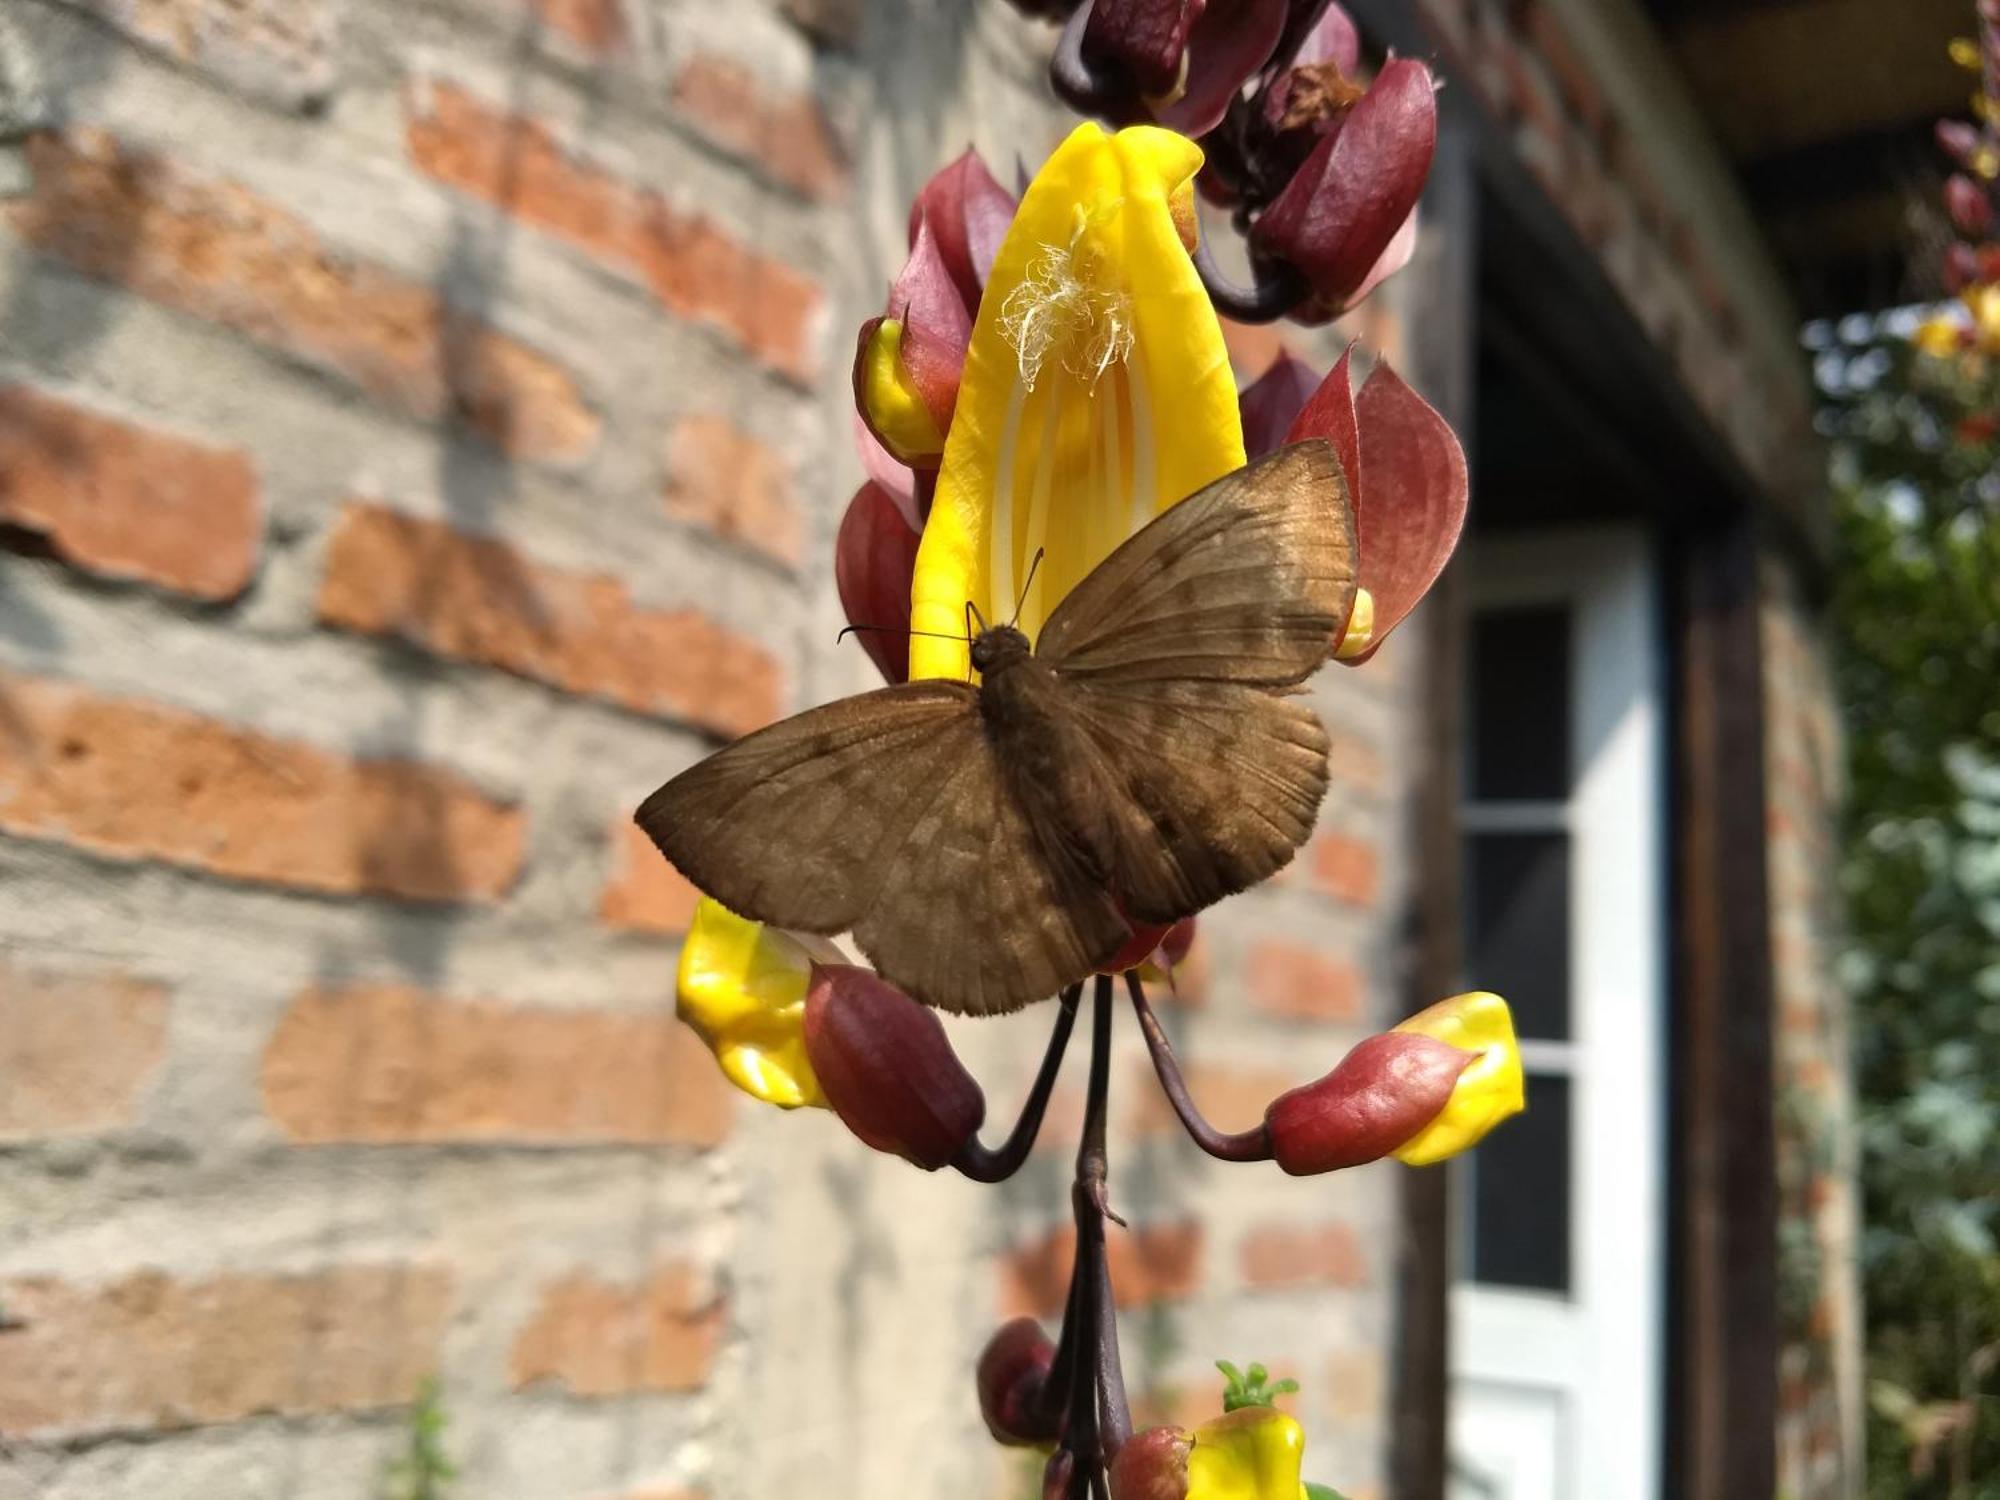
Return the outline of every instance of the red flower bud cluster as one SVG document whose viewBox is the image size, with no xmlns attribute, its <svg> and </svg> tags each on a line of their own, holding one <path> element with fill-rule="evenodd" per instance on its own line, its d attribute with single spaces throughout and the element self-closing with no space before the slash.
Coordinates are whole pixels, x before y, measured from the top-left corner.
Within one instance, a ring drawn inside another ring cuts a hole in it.
<svg viewBox="0 0 2000 1500">
<path fill-rule="evenodd" d="M 1974 101 L 1978 124 L 1950 118 L 1937 123 L 1936 143 L 1956 168 L 1944 185 L 1944 209 L 1955 238 L 1943 254 L 1940 269 L 1944 290 L 1963 299 L 1971 315 L 1970 323 L 1946 317 L 1931 318 L 1918 333 L 1918 343 L 1928 352 L 1941 355 L 1974 348 L 1988 355 L 2000 353 L 2000 242 L 1995 239 L 2000 220 L 1994 196 L 2000 184 L 2000 0 L 1977 0 L 1977 39 L 1961 38 L 1951 44 L 1953 59 L 1979 75 Z"/>
<path fill-rule="evenodd" d="M 1247 233 L 1255 286 L 1235 287 L 1200 253 L 1197 261 L 1220 311 L 1258 322 L 1286 315 L 1310 324 L 1339 316 L 1407 261 L 1415 245 L 1415 213 L 1435 152 L 1437 121 L 1434 80 L 1423 62 L 1393 57 L 1363 82 L 1358 29 L 1341 6 L 1328 0 L 1081 0 L 1071 11 L 1050 72 L 1058 93 L 1080 110 L 1123 124 L 1151 121 L 1199 139 L 1208 159 L 1198 183 L 1209 200 L 1230 209 Z"/>
</svg>

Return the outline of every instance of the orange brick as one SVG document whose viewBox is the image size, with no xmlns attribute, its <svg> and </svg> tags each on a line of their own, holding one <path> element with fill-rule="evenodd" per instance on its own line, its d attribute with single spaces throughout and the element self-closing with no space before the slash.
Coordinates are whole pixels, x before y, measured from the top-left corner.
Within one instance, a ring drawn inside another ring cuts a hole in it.
<svg viewBox="0 0 2000 1500">
<path fill-rule="evenodd" d="M 255 568 L 262 530 L 257 478 L 242 452 L 209 446 L 106 417 L 25 387 L 0 385 L 0 520 L 44 536 L 55 554 L 78 568 L 103 577 L 143 581 L 210 602 L 232 598 L 246 587 Z"/>
<path fill-rule="evenodd" d="M 1323 1286 L 1356 1287 L 1367 1284 L 1369 1278 L 1366 1260 L 1353 1230 L 1343 1223 L 1308 1227 L 1266 1225 L 1253 1229 L 1242 1241 L 1239 1266 L 1245 1283 L 1254 1289 L 1277 1290 Z"/>
<path fill-rule="evenodd" d="M 1336 900 L 1359 907 L 1373 907 L 1379 892 L 1379 862 L 1376 848 L 1371 842 L 1344 835 L 1330 834 L 1315 839 L 1310 848 L 1310 878 L 1315 887 Z"/>
<path fill-rule="evenodd" d="M 677 211 L 655 195 L 570 155 L 539 122 L 505 115 L 450 84 L 433 82 L 406 125 L 408 148 L 415 166 L 441 183 L 495 204 L 518 219 L 575 245 L 600 261 L 637 278 L 671 313 L 715 326 L 773 368 L 802 383 L 813 379 L 819 367 L 813 345 L 823 297 L 813 279 L 738 242 L 704 217 Z"/>
<path fill-rule="evenodd" d="M 803 522 L 787 460 L 716 414 L 696 414 L 677 423 L 667 450 L 666 508 L 670 516 L 702 526 L 726 538 L 751 546 L 791 568 L 803 562 Z"/>
<path fill-rule="evenodd" d="M 340 894 L 372 892 L 428 902 L 496 898 L 511 885 L 521 865 L 525 822 L 519 809 L 492 800 L 452 773 L 412 762 L 351 760 L 305 744 L 263 736 L 176 709 L 134 700 L 98 697 L 75 685 L 0 676 L 0 830 L 24 837 L 65 842 L 114 859 L 157 859 L 234 879 Z"/>
<path fill-rule="evenodd" d="M 629 28 L 620 0 L 534 0 L 535 13 L 542 23 L 587 51 L 602 55 L 620 49 L 629 39 Z"/>
<path fill-rule="evenodd" d="M 322 101 L 335 83 L 333 56 L 337 8 L 326 0 L 84 0 L 81 6 L 117 29 L 185 65 L 218 76 L 257 95 L 295 108 Z"/>
<path fill-rule="evenodd" d="M 1255 945 L 1249 953 L 1246 979 L 1251 1007 L 1265 1014 L 1283 1019 L 1352 1022 L 1362 1017 L 1362 978 L 1351 963 L 1309 947 L 1271 939 Z"/>
<path fill-rule="evenodd" d="M 87 1285 L 48 1276 L 0 1280 L 0 1301 L 23 1326 L 2 1335 L 6 1357 L 0 1360 L 0 1429 L 15 1439 L 58 1439 L 118 1430 L 166 1429 L 236 1420 L 262 1413 L 301 1414 L 386 1407 L 409 1401 L 422 1377 L 436 1368 L 452 1295 L 451 1279 L 442 1269 L 392 1264 L 346 1266 L 302 1275 L 232 1274 L 194 1281 L 146 1270 L 106 1284 Z"/>
<path fill-rule="evenodd" d="M 1384 1355 L 1380 1349 L 1362 1347 L 1337 1350 L 1328 1363 L 1325 1388 L 1328 1410 L 1337 1419 L 1356 1422 L 1380 1420 L 1385 1397 Z"/>
<path fill-rule="evenodd" d="M 515 1340 L 510 1361 L 511 1380 L 518 1391 L 545 1381 L 560 1384 L 579 1397 L 602 1397 L 643 1391 L 685 1392 L 699 1389 L 707 1380 L 727 1318 L 724 1302 L 690 1266 L 676 1262 L 661 1266 L 638 1288 L 610 1284 L 586 1272 L 579 1271 L 543 1286 L 534 1315 Z"/>
<path fill-rule="evenodd" d="M 1183 1073 L 1196 1106 L 1207 1120 L 1218 1129 L 1233 1132 L 1249 1129 L 1260 1123 L 1271 1100 L 1306 1080 L 1296 1072 L 1204 1061 L 1183 1063 Z M 1139 1137 L 1178 1134 L 1182 1128 L 1148 1061 L 1134 1066 L 1131 1130 Z M 1331 1058 L 1317 1072 L 1332 1067 Z"/>
<path fill-rule="evenodd" d="M 163 159 L 88 129 L 29 141 L 35 191 L 0 214 L 20 237 L 86 275 L 120 285 L 161 304 L 218 322 L 360 388 L 379 401 L 428 420 L 457 419 L 517 457 L 577 460 L 595 445 L 600 427 L 569 373 L 547 357 L 446 305 L 430 288 L 331 250 L 306 223 L 237 186 L 196 181 Z"/>
<path fill-rule="evenodd" d="M 688 932 L 701 892 L 674 868 L 629 817 L 621 817 L 610 831 L 617 867 L 603 890 L 600 914 L 607 926 L 661 935 L 679 935 Z"/>
<path fill-rule="evenodd" d="M 1115 1304 L 1122 1309 L 1186 1298 L 1199 1287 L 1203 1264 L 1203 1237 L 1198 1222 L 1125 1229 L 1108 1225 L 1107 1251 Z M 1052 1317 L 1060 1313 L 1066 1300 L 1075 1242 L 1074 1226 L 1065 1226 L 1043 1239 L 1014 1249 L 1001 1263 L 1000 1315 Z"/>
<path fill-rule="evenodd" d="M 520 1007 L 494 1002 L 453 1000 L 404 986 L 384 984 L 305 992 L 292 1003 L 267 1046 L 262 1065 L 262 1092 L 266 1113 L 288 1137 L 303 1144 L 478 1141 L 716 1145 L 726 1136 L 730 1115 L 729 1091 L 701 1043 L 666 1011 L 639 1015 Z"/>
<path fill-rule="evenodd" d="M 750 70 L 728 59 L 699 53 L 686 61 L 673 82 L 673 103 L 703 135 L 723 149 L 740 156 L 779 183 L 810 196 L 828 200 L 844 192 L 847 176 L 841 150 L 816 99 L 809 93 L 775 93 L 760 86 Z"/>
<path fill-rule="evenodd" d="M 494 666 L 573 692 L 602 698 L 638 712 L 663 714 L 733 735 L 767 724 L 780 708 L 780 668 L 771 653 L 693 610 L 653 611 L 635 607 L 623 582 L 608 575 L 580 574 L 539 567 L 505 544 L 359 502 L 345 508 L 332 535 L 317 608 L 321 621 L 344 629 L 398 638 L 443 656 Z"/>
<path fill-rule="evenodd" d="M 116 974 L 64 976 L 30 973 L 0 964 L 0 1139 L 21 1139 L 113 1129 L 130 1124 L 138 1103 L 164 1055 L 169 1002 L 165 989 Z"/>
</svg>

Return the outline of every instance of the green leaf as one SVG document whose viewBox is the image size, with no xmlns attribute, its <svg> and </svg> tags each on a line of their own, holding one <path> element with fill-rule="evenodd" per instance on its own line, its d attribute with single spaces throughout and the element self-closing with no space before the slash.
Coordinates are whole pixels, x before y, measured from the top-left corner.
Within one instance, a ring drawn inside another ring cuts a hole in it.
<svg viewBox="0 0 2000 1500">
<path fill-rule="evenodd" d="M 1303 1488 L 1308 1500 L 1345 1500 L 1344 1496 L 1330 1487 L 1305 1481 Z"/>
</svg>

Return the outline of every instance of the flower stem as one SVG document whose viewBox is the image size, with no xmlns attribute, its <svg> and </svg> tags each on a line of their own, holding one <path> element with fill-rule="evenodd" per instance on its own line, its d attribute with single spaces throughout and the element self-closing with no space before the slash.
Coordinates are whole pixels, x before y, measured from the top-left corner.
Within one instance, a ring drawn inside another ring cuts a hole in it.
<svg viewBox="0 0 2000 1500">
<path fill-rule="evenodd" d="M 1217 311 L 1241 323 L 1269 323 L 1283 316 L 1304 299 L 1310 289 L 1304 278 L 1289 266 L 1274 260 L 1252 260 L 1253 285 L 1243 288 L 1214 262 L 1207 239 L 1199 241 L 1193 255 L 1196 270 Z"/>
<path fill-rule="evenodd" d="M 1047 1106 L 1070 1039 L 1082 990 L 1080 982 L 1062 993 L 1060 1008 L 1041 1067 L 1013 1130 L 998 1150 L 987 1149 L 976 1137 L 968 1141 L 952 1165 L 969 1178 L 984 1183 L 997 1183 L 1014 1175 L 1025 1162 L 1039 1134 Z"/>
<path fill-rule="evenodd" d="M 1125 977 L 1130 996 L 1160 1083 L 1190 1137 L 1204 1151 L 1221 1160 L 1240 1162 L 1270 1160 L 1274 1150 L 1267 1127 L 1262 1124 L 1235 1134 L 1218 1131 L 1201 1114 L 1192 1099 L 1175 1054 L 1146 997 L 1137 972 L 1128 970 Z"/>
</svg>

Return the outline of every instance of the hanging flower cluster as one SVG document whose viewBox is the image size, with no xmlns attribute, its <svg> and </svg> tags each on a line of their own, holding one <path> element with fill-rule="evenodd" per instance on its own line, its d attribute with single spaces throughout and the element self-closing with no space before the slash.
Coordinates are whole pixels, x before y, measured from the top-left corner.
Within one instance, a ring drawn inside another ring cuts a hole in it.
<svg viewBox="0 0 2000 1500">
<path fill-rule="evenodd" d="M 1979 79 L 1972 100 L 1977 123 L 1954 119 L 1939 121 L 1935 139 L 1956 168 L 1944 186 L 1945 209 L 1956 237 L 1945 251 L 1941 270 L 1946 289 L 1958 298 L 1959 306 L 1926 319 L 1917 329 L 1915 340 L 1922 352 L 1940 358 L 1962 356 L 1978 363 L 2000 355 L 2000 238 L 1996 238 L 1995 191 L 2000 175 L 2000 0 L 1977 0 L 1978 36 L 1953 40 L 1950 56 Z"/>
<path fill-rule="evenodd" d="M 1356 665 L 1374 653 L 1437 577 L 1457 541 L 1467 503 L 1464 458 L 1445 421 L 1383 364 L 1355 390 L 1349 353 L 1322 380 L 1288 357 L 1239 394 L 1198 257 L 1195 184 L 1226 181 L 1186 135 L 1149 123 L 1108 132 L 1086 122 L 1061 143 L 1016 202 L 970 152 L 931 179 L 911 212 L 908 255 L 882 314 L 860 328 L 853 367 L 857 440 L 868 479 L 849 503 L 836 540 L 835 579 L 845 612 L 886 680 L 967 677 L 966 602 L 1034 636 L 1066 593 L 1122 542 L 1177 500 L 1282 443 L 1328 439 L 1348 479 L 1357 531 L 1358 603 L 1325 646 L 1329 659 Z M 999 1442 L 1050 1447 L 1045 1494 L 1082 1497 L 1107 1481 L 1114 1500 L 1300 1500 L 1301 1429 L 1252 1391 L 1215 1423 L 1130 1435 L 1106 1259 L 1106 1105 L 1114 978 L 1121 975 L 1163 1088 L 1193 1139 L 1213 1155 L 1310 1175 L 1391 1157 L 1422 1166 L 1466 1149 L 1522 1105 L 1521 1064 L 1506 1003 L 1483 992 L 1454 997 L 1355 1047 L 1320 1077 L 1274 1098 L 1258 1127 L 1224 1135 L 1199 1116 L 1146 989 L 1172 978 L 1195 935 L 1194 920 L 1140 931 L 1094 982 L 1090 1079 L 1074 1194 L 1078 1246 L 1069 1307 L 1056 1337 L 1026 1318 L 996 1332 L 975 1374 L 982 1413 Z M 1045 1059 L 1016 1123 L 997 1147 L 981 1141 L 987 1101 L 934 1013 L 826 941 L 746 921 L 704 899 L 681 953 L 679 1008 L 738 1089 L 781 1108 L 824 1107 L 867 1145 L 920 1166 L 995 1182 L 1019 1169 L 1034 1143 L 1082 1001 L 1083 984 L 1061 995 Z M 1364 293 L 1415 200 L 1400 187 L 1334 235 L 1342 189 L 1272 226 L 1265 241 L 1312 286 L 1311 317 Z M 1175 42 L 1145 54 L 1179 78 L 1186 101 L 1222 66 L 1236 104 L 1245 99 L 1235 27 L 1203 29 L 1229 6 L 1213 0 Z M 1368 91 L 1330 126 L 1272 125 L 1300 156 L 1294 180 L 1353 175 L 1357 162 L 1319 160 L 1369 142 Z M 1354 59 L 1316 25 L 1289 48 L 1295 88 L 1339 94 Z M 1100 42 L 1137 45 L 1140 6 L 1101 2 L 1095 12 Z"/>
</svg>

